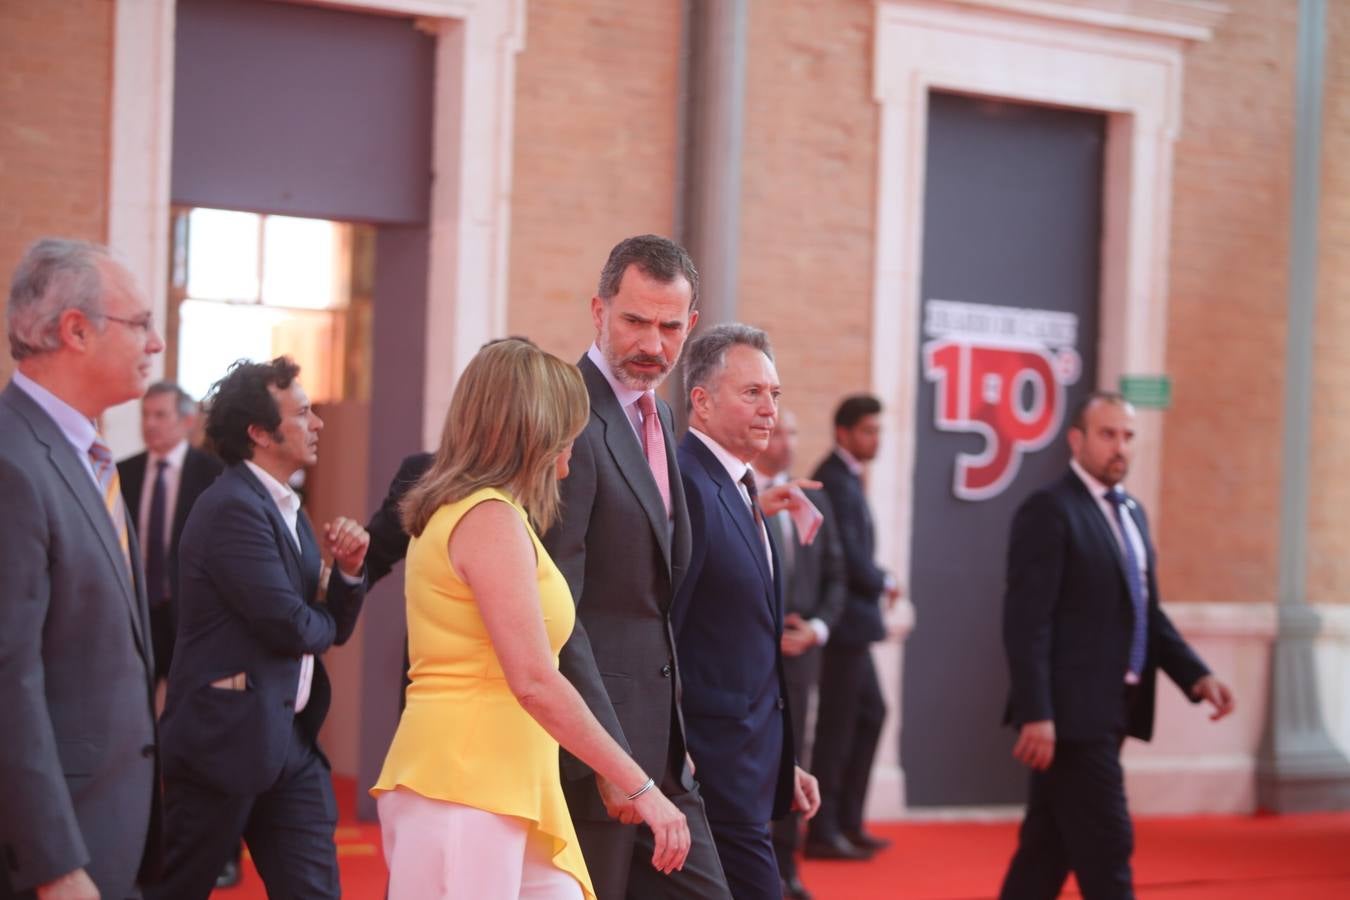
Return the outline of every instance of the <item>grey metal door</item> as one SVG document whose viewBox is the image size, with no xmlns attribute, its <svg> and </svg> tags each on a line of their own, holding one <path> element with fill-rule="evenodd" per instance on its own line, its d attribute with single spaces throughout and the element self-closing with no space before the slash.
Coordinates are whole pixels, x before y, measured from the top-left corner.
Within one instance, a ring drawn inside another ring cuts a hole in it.
<svg viewBox="0 0 1350 900">
<path fill-rule="evenodd" d="M 1026 774 L 1010 757 L 1012 733 L 1000 725 L 1008 687 L 1000 625 L 1008 526 L 1014 509 L 1032 490 L 1058 476 L 1068 460 L 1063 435 L 1073 404 L 1095 383 L 1104 116 L 937 92 L 930 95 L 923 242 L 920 384 L 917 412 L 910 592 L 918 623 L 905 648 L 902 749 L 910 805 L 971 805 L 1019 802 L 1025 795 Z"/>
</svg>

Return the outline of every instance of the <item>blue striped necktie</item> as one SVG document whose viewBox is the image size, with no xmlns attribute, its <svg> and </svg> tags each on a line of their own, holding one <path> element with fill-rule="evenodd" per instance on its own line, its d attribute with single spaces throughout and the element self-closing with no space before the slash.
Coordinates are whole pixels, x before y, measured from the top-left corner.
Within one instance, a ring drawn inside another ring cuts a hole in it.
<svg viewBox="0 0 1350 900">
<path fill-rule="evenodd" d="M 1119 530 L 1125 562 L 1126 577 L 1134 612 L 1134 622 L 1129 655 L 1128 671 L 1135 676 L 1141 676 L 1145 664 L 1147 647 L 1147 628 L 1148 616 L 1146 591 L 1135 545 L 1125 521 L 1127 499 L 1123 491 L 1112 487 L 1104 495 L 1111 505 Z"/>
</svg>

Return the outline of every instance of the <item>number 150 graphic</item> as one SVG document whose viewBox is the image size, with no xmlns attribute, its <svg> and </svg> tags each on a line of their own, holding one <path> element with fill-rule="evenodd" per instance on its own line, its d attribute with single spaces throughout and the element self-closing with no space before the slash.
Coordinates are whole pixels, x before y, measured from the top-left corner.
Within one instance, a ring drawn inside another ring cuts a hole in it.
<svg viewBox="0 0 1350 900">
<path fill-rule="evenodd" d="M 959 499 L 974 501 L 992 499 L 1003 492 L 1014 481 L 1024 454 L 1044 448 L 1057 434 L 1065 413 L 1066 386 L 1078 380 L 1082 361 L 1072 347 L 1055 351 L 1039 347 L 1001 346 L 956 338 L 942 338 L 924 344 L 924 373 L 936 387 L 935 426 L 942 431 L 980 434 L 986 445 L 980 453 L 958 453 L 952 490 Z"/>
</svg>

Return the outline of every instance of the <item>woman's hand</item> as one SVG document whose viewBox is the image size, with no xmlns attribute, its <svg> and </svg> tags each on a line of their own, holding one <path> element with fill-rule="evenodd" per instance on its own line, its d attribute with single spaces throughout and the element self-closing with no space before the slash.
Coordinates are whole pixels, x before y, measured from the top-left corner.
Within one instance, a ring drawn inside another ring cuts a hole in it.
<svg viewBox="0 0 1350 900">
<path fill-rule="evenodd" d="M 637 813 L 654 833 L 654 853 L 651 861 L 654 868 L 665 874 L 682 868 L 690 850 L 691 838 L 686 818 L 658 788 L 652 788 L 633 801 Z"/>
</svg>

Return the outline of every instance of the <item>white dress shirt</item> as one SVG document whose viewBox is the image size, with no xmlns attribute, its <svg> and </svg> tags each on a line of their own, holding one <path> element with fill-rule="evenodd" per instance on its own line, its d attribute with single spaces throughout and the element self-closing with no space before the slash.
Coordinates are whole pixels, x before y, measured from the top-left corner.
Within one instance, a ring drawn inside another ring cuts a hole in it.
<svg viewBox="0 0 1350 900">
<path fill-rule="evenodd" d="M 245 460 L 245 464 L 261 482 L 280 512 L 298 551 L 303 558 L 303 549 L 298 536 L 298 517 L 300 509 L 300 500 L 297 494 L 287 485 L 279 481 L 251 460 Z M 314 667 L 314 658 L 312 654 L 303 654 L 294 710 L 297 715 L 304 709 L 310 696 Z"/>
<path fill-rule="evenodd" d="M 1124 522 L 1126 535 L 1122 535 L 1112 502 L 1104 497 L 1109 489 L 1080 466 L 1076 460 L 1070 460 L 1070 466 L 1092 495 L 1098 508 L 1106 520 L 1117 542 L 1121 555 L 1122 563 L 1128 565 L 1128 557 L 1125 553 L 1124 540 L 1129 540 L 1133 548 L 1141 585 L 1144 591 L 1146 602 L 1149 588 L 1146 546 L 1132 516 L 1123 511 L 1120 519 Z M 1138 683 L 1138 676 L 1132 672 L 1126 672 L 1125 679 L 1127 683 Z M 1126 507 L 1133 507 L 1133 501 L 1126 500 Z"/>
<path fill-rule="evenodd" d="M 165 512 L 162 534 L 156 536 L 167 557 L 167 553 L 170 542 L 184 463 L 188 448 L 188 442 L 185 438 L 163 456 L 148 451 L 146 469 L 138 504 L 137 533 L 141 540 L 142 562 L 146 561 L 150 542 L 149 527 L 150 509 L 159 460 L 165 460 L 169 464 L 164 468 L 165 490 Z"/>
<path fill-rule="evenodd" d="M 748 491 L 742 480 L 746 472 L 751 471 L 750 465 L 736 457 L 724 448 L 715 440 L 691 425 L 689 432 L 703 442 L 714 455 L 728 473 L 751 514 L 753 520 L 755 516 L 755 510 Z M 761 521 L 759 527 L 761 538 L 771 574 L 773 573 L 773 556 L 767 531 Z"/>
</svg>

